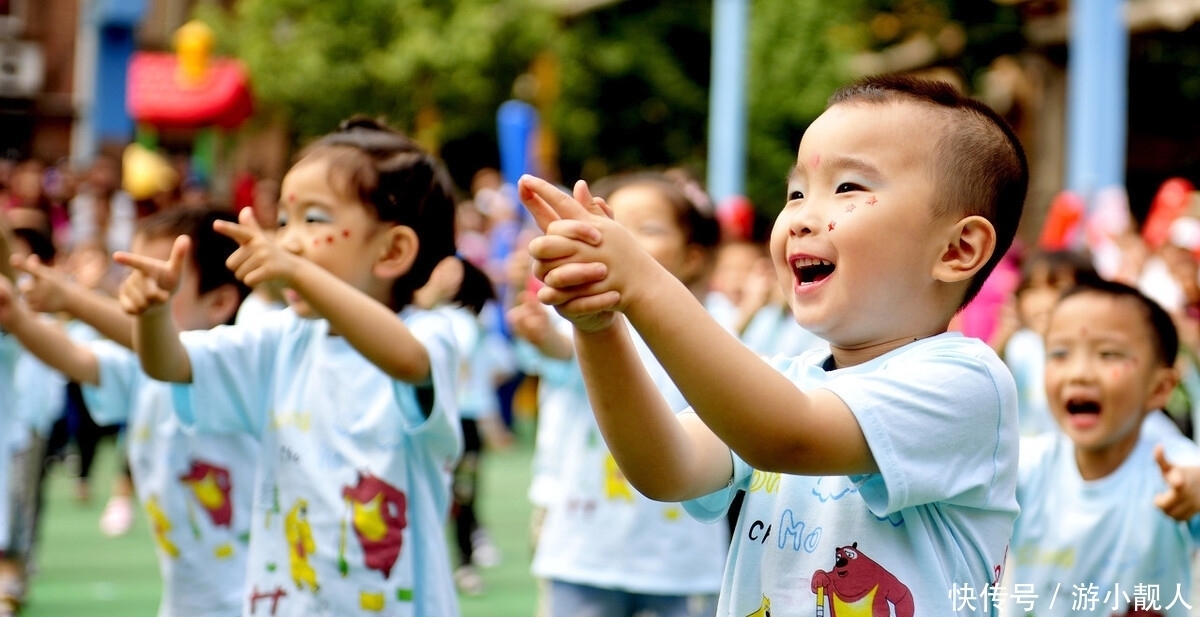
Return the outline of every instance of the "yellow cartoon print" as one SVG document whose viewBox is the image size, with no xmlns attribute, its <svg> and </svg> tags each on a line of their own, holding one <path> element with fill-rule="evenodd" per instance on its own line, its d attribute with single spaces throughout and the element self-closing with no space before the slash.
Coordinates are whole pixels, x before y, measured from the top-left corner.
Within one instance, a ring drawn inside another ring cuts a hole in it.
<svg viewBox="0 0 1200 617">
<path fill-rule="evenodd" d="M 762 602 L 759 608 L 755 611 L 745 616 L 747 617 L 771 617 L 771 603 L 769 597 L 763 594 Z"/>
<path fill-rule="evenodd" d="M 172 557 L 178 557 L 180 552 L 178 548 L 168 537 L 173 525 L 159 504 L 157 495 L 152 495 L 145 501 L 145 509 L 149 517 L 152 533 L 156 542 L 165 553 Z"/>
<path fill-rule="evenodd" d="M 315 552 L 316 547 L 313 538 L 310 524 L 307 519 L 307 501 L 303 499 L 298 499 L 285 517 L 284 524 L 285 535 L 289 548 L 289 560 L 292 577 L 297 589 L 303 589 L 306 585 L 314 592 L 319 590 L 316 572 L 308 560 L 308 556 Z"/>
<path fill-rule="evenodd" d="M 604 465 L 605 481 L 605 494 L 607 499 L 611 500 L 615 500 L 619 499 L 632 502 L 634 498 L 632 487 L 625 478 L 611 454 L 606 454 Z"/>
</svg>

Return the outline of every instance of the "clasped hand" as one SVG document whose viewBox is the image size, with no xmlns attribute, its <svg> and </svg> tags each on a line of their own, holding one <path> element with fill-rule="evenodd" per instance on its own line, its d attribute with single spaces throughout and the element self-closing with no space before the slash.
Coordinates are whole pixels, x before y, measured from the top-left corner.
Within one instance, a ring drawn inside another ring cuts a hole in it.
<svg viewBox="0 0 1200 617">
<path fill-rule="evenodd" d="M 601 199 L 592 197 L 586 183 L 581 180 L 574 185 L 574 195 L 568 195 L 544 180 L 526 174 L 518 181 L 518 196 L 545 235 L 533 239 L 528 246 L 534 276 L 546 285 L 537 291 L 538 300 L 553 307 L 580 331 L 597 332 L 612 324 L 616 313 L 625 309 L 636 292 L 637 272 L 641 259 L 648 257 L 630 234 L 613 220 L 611 208 Z"/>
</svg>

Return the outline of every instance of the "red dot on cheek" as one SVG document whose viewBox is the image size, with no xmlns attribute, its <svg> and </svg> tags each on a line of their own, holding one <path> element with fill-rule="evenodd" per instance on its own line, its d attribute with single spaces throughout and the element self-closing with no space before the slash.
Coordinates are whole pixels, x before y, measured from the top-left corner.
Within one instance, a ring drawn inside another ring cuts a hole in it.
<svg viewBox="0 0 1200 617">
<path fill-rule="evenodd" d="M 344 238 L 349 238 L 351 234 L 350 230 L 346 229 L 343 229 L 341 233 Z"/>
<path fill-rule="evenodd" d="M 326 238 L 326 242 L 330 244 L 334 243 L 334 236 L 329 234 Z"/>
</svg>

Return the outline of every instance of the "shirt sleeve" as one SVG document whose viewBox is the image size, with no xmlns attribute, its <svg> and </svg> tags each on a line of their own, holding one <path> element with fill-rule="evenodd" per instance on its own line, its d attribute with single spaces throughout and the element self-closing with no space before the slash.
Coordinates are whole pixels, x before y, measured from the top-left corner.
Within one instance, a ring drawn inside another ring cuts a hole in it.
<svg viewBox="0 0 1200 617">
<path fill-rule="evenodd" d="M 1017 454 L 1016 394 L 1011 375 L 995 355 L 974 345 L 942 343 L 895 356 L 873 370 L 835 376 L 824 386 L 842 399 L 855 414 L 880 472 L 851 479 L 863 482 L 859 490 L 876 516 L 886 516 L 908 507 L 938 502 L 970 507 L 1007 507 L 1015 494 Z"/>
<path fill-rule="evenodd" d="M 725 516 L 735 497 L 738 490 L 745 490 L 749 488 L 751 479 L 753 475 L 753 469 L 735 453 L 730 450 L 733 461 L 733 474 L 729 485 L 710 494 L 691 500 L 682 502 L 682 506 L 687 513 L 699 521 L 707 523 L 716 522 Z"/>
<path fill-rule="evenodd" d="M 172 397 L 177 416 L 183 424 L 207 432 L 246 432 L 256 436 L 262 436 L 274 381 L 273 365 L 283 343 L 283 334 L 286 330 L 307 331 L 293 326 L 296 318 L 287 319 L 281 311 L 281 318 L 254 327 L 222 326 L 209 330 L 182 332 L 181 340 L 188 353 L 192 371 L 192 382 L 188 384 L 172 384 Z"/>
<path fill-rule="evenodd" d="M 99 381 L 97 385 L 81 384 L 81 392 L 89 413 L 98 425 L 118 424 L 128 420 L 133 406 L 136 388 L 142 373 L 139 362 L 134 352 L 114 342 L 107 340 L 97 340 L 86 344 L 95 356 L 99 372 Z"/>
<path fill-rule="evenodd" d="M 414 336 L 425 348 L 430 360 L 430 378 L 428 383 L 416 387 L 401 381 L 393 381 L 394 392 L 402 410 L 416 410 L 406 413 L 405 422 L 414 432 L 423 433 L 433 443 L 441 444 L 445 453 L 454 456 L 459 454 L 462 442 L 457 405 L 458 367 L 459 360 L 458 347 L 451 318 L 440 310 L 428 311 L 406 311 L 401 317 Z"/>
</svg>

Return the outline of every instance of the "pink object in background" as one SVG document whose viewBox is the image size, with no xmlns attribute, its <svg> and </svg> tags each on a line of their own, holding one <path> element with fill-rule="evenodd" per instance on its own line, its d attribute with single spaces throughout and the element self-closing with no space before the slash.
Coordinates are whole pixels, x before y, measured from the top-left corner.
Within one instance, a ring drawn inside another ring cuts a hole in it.
<svg viewBox="0 0 1200 617">
<path fill-rule="evenodd" d="M 960 330 L 964 335 L 988 341 L 991 337 L 996 326 L 1001 308 L 1007 300 L 1014 292 L 1020 281 L 1020 272 L 1016 257 L 1020 254 L 1020 249 L 1014 246 L 999 263 L 985 282 L 977 296 L 956 316 L 952 329 Z"/>
</svg>

